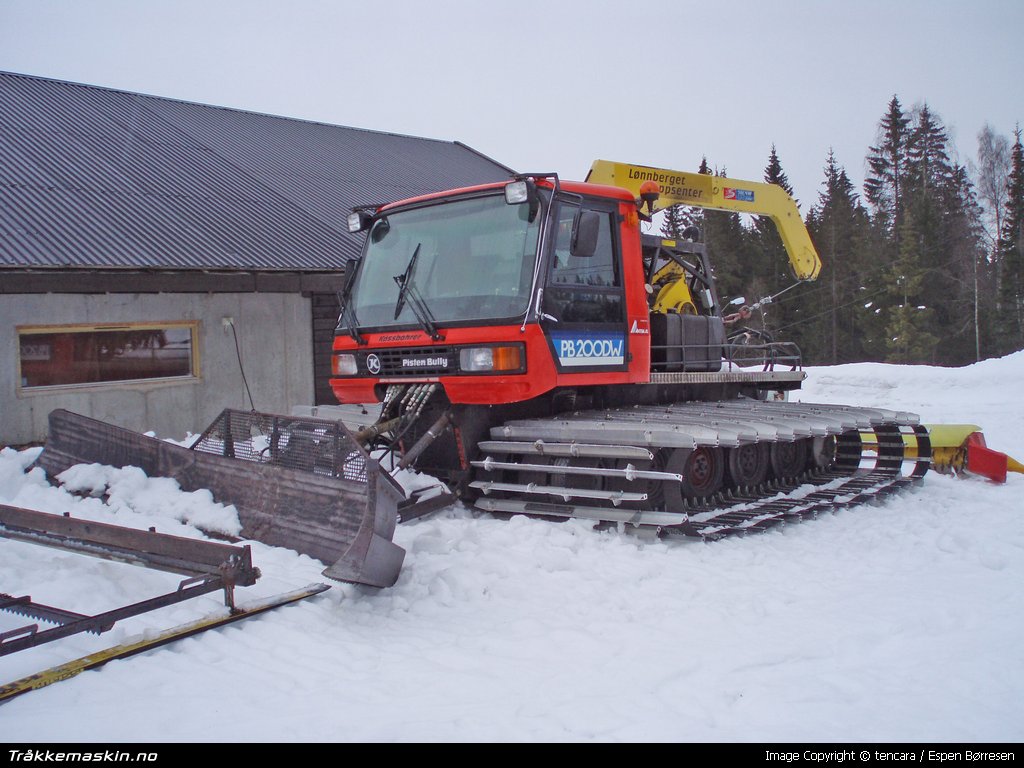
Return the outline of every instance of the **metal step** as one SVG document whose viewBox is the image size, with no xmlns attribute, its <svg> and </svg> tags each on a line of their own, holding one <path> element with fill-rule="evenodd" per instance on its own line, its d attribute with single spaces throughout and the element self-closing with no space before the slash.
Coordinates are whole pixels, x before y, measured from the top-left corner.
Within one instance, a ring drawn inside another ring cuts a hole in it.
<svg viewBox="0 0 1024 768">
<path fill-rule="evenodd" d="M 636 502 L 645 501 L 648 497 L 646 493 L 642 493 L 622 491 L 604 491 L 604 490 L 543 485 L 535 483 L 508 483 L 489 481 L 472 481 L 469 486 L 481 490 L 485 495 L 494 492 L 504 492 L 545 495 L 560 497 L 567 501 L 571 498 L 586 498 L 606 500 L 617 506 L 623 502 Z"/>
<path fill-rule="evenodd" d="M 587 444 L 572 442 L 547 442 L 541 439 L 531 441 L 515 441 L 495 440 L 483 441 L 477 445 L 482 452 L 501 454 L 532 454 L 563 457 L 618 458 L 632 460 L 653 460 L 654 454 L 649 450 L 641 447 L 626 445 Z"/>
<path fill-rule="evenodd" d="M 569 474 L 602 477 L 616 477 L 628 480 L 641 479 L 662 480 L 679 482 L 683 479 L 680 474 L 659 471 L 638 469 L 630 463 L 624 468 L 591 467 L 567 465 L 558 465 L 526 464 L 514 462 L 502 462 L 488 457 L 484 460 L 470 462 L 474 466 L 479 467 L 487 471 L 499 471 L 504 470 L 534 472 L 550 474 Z"/>
</svg>

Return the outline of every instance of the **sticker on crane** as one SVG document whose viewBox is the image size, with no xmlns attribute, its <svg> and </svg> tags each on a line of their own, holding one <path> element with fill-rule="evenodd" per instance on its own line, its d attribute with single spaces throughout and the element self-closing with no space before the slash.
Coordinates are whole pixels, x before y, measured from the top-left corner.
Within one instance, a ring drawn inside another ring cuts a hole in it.
<svg viewBox="0 0 1024 768">
<path fill-rule="evenodd" d="M 755 199 L 755 195 L 754 191 L 734 188 L 725 187 L 723 190 L 723 195 L 726 200 L 733 200 L 753 203 Z"/>
<path fill-rule="evenodd" d="M 624 365 L 625 360 L 625 338 L 621 333 L 565 332 L 554 332 L 552 338 L 559 363 L 564 367 L 612 366 Z"/>
</svg>

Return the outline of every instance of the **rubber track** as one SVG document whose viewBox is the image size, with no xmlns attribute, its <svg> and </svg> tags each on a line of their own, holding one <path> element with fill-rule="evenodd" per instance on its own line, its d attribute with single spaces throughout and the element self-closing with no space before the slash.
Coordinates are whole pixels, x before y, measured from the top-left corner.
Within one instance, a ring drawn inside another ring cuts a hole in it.
<svg viewBox="0 0 1024 768">
<path fill-rule="evenodd" d="M 782 523 L 812 518 L 821 513 L 879 500 L 920 482 L 920 476 L 902 476 L 884 472 L 872 472 L 851 476 L 836 472 L 826 472 L 798 481 L 777 485 L 776 494 L 791 494 L 805 485 L 818 486 L 819 489 L 798 497 L 792 496 L 760 498 L 734 497 L 717 507 L 693 510 L 687 521 L 675 526 L 662 527 L 663 533 L 698 537 L 709 540 L 719 539 L 726 536 L 764 531 Z"/>
<path fill-rule="evenodd" d="M 579 439 L 575 427 L 587 427 L 589 440 L 600 439 L 602 430 L 609 424 L 617 428 L 606 440 L 644 436 L 647 448 L 665 447 L 644 431 L 655 421 L 663 425 L 660 436 L 675 443 L 699 442 L 701 428 L 710 423 L 723 427 L 717 436 L 753 425 L 754 430 L 778 423 L 801 429 L 800 420 L 804 420 L 836 438 L 835 460 L 830 468 L 811 471 L 790 480 L 776 480 L 746 489 L 733 489 L 708 499 L 692 500 L 680 511 L 637 510 L 631 515 L 628 507 L 609 509 L 607 518 L 599 507 L 534 502 L 514 497 L 489 501 L 478 498 L 477 507 L 493 511 L 591 519 L 657 530 L 662 533 L 711 539 L 766 530 L 780 524 L 883 498 L 919 482 L 930 466 L 931 452 L 929 436 L 913 414 L 825 405 L 780 403 L 706 404 L 695 403 L 663 409 L 632 409 L 601 414 L 581 413 L 568 418 L 514 422 L 492 430 L 492 438 L 542 442 L 551 439 Z M 721 421 L 704 422 L 712 409 Z M 863 421 L 855 426 L 841 421 L 843 417 Z M 901 474 L 908 462 L 914 465 L 909 475 Z M 874 461 L 874 467 L 863 466 L 864 461 Z M 811 433 L 793 434 L 803 439 Z M 908 452 L 908 438 L 915 452 Z M 526 494 L 539 492 L 525 489 Z"/>
</svg>

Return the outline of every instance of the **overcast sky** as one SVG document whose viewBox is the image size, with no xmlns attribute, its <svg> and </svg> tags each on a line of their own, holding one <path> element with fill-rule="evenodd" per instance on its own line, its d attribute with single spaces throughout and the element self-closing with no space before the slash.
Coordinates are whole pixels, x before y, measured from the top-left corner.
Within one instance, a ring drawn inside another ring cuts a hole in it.
<svg viewBox="0 0 1024 768">
<path fill-rule="evenodd" d="M 349 2 L 325 0 L 0 0 L 0 69 L 318 121 L 463 142 L 517 170 L 557 171 L 565 178 L 582 178 L 596 157 L 694 171 L 703 155 L 734 177 L 760 179 L 773 142 L 805 212 L 816 200 L 829 147 L 858 186 L 864 177 L 864 157 L 893 93 L 909 108 L 926 101 L 955 137 L 962 163 L 976 154 L 976 135 L 986 122 L 1008 137 L 1024 115 L 1024 0 L 860 0 L 845 3 L 807 0 L 642 3 L 571 0 Z"/>
</svg>

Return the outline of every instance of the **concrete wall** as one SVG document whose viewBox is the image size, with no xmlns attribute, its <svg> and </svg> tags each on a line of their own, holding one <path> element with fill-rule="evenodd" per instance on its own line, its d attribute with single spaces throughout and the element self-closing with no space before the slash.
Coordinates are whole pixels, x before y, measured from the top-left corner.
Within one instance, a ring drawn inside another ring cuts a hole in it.
<svg viewBox="0 0 1024 768">
<path fill-rule="evenodd" d="M 0 444 L 18 444 L 45 439 L 49 411 L 64 408 L 139 431 L 154 430 L 159 436 L 180 439 L 188 432 L 202 431 L 224 407 L 249 408 L 231 330 L 223 326 L 222 317 L 233 317 L 246 375 L 257 410 L 288 414 L 293 406 L 313 403 L 312 321 L 310 300 L 299 294 L 280 293 L 170 294 L 0 294 Z M 17 361 L 19 353 L 17 325 L 104 324 L 180 321 L 199 320 L 200 377 L 193 381 L 112 384 L 45 390 L 19 390 Z"/>
</svg>

